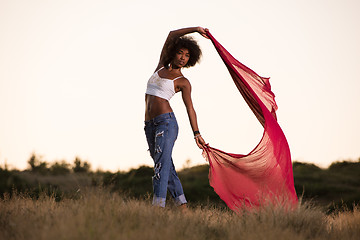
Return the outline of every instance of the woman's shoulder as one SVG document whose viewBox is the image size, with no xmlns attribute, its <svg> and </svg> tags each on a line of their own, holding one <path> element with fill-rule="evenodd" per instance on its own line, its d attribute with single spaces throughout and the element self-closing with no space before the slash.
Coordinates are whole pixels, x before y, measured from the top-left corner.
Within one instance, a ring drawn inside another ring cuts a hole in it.
<svg viewBox="0 0 360 240">
<path fill-rule="evenodd" d="M 177 87 L 181 89 L 186 88 L 191 88 L 191 84 L 189 80 L 184 76 L 179 76 L 174 82 Z"/>
<path fill-rule="evenodd" d="M 163 69 L 164 67 L 164 65 L 163 64 L 159 64 L 156 68 L 154 72 L 154 73 L 159 71 Z"/>
</svg>

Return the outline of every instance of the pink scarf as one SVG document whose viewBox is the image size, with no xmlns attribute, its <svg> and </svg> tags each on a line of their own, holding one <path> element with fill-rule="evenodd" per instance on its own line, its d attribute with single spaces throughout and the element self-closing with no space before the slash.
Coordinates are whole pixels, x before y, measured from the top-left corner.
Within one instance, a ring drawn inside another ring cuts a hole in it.
<svg viewBox="0 0 360 240">
<path fill-rule="evenodd" d="M 297 197 L 295 192 L 290 151 L 286 138 L 277 121 L 276 114 L 277 106 L 275 100 L 275 96 L 271 90 L 269 79 L 261 77 L 253 71 L 238 61 L 207 31 L 208 38 L 210 38 L 231 75 L 236 86 L 255 115 L 264 128 L 263 136 L 259 144 L 247 155 L 225 153 L 221 150 L 206 146 L 203 154 L 210 164 L 209 177 L 210 184 L 223 201 L 233 210 L 235 211 L 244 207 L 257 206 L 268 204 L 288 204 L 292 205 L 297 202 Z"/>
</svg>

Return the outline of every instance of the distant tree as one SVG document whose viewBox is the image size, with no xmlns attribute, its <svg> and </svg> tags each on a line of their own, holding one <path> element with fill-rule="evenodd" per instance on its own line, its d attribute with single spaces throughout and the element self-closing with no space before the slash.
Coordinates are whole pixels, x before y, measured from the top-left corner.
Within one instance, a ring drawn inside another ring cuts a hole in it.
<svg viewBox="0 0 360 240">
<path fill-rule="evenodd" d="M 314 164 L 310 163 L 296 162 L 297 161 L 293 162 L 293 168 L 294 174 L 303 173 L 316 172 L 322 171 L 322 169 Z"/>
<path fill-rule="evenodd" d="M 64 160 L 60 162 L 56 162 L 52 164 L 50 168 L 50 172 L 54 175 L 63 175 L 71 172 L 71 168 L 70 164 L 64 161 Z"/>
<path fill-rule="evenodd" d="M 30 170 L 33 172 L 44 174 L 45 174 L 50 171 L 49 170 L 47 166 L 49 164 L 46 162 L 41 160 L 41 157 L 38 156 L 34 153 L 32 153 L 32 154 L 29 160 L 28 159 L 28 163 L 30 166 Z"/>
<path fill-rule="evenodd" d="M 192 163 L 191 160 L 192 159 L 187 159 L 183 165 L 183 169 L 190 168 Z"/>
<path fill-rule="evenodd" d="M 86 173 L 90 171 L 90 169 L 91 165 L 89 163 L 85 161 L 80 161 L 82 160 L 78 157 L 76 157 L 74 161 L 73 171 L 76 173 Z"/>
<path fill-rule="evenodd" d="M 359 173 L 360 171 L 360 159 L 359 157 L 358 161 L 348 160 L 334 162 L 329 166 L 329 170 L 335 172 L 350 172 Z"/>
</svg>

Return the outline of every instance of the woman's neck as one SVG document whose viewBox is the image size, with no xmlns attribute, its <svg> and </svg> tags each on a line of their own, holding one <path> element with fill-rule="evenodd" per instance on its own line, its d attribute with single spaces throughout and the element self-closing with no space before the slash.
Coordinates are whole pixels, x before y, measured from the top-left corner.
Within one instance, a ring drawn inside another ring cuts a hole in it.
<svg viewBox="0 0 360 240">
<path fill-rule="evenodd" d="M 168 69 L 170 72 L 178 73 L 181 74 L 181 68 L 179 67 L 170 65 Z"/>
</svg>

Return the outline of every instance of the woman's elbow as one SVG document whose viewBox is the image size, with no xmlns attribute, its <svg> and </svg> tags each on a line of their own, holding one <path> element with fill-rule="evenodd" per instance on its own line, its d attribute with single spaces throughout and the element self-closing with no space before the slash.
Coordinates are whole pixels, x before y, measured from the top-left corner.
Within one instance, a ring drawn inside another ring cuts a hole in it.
<svg viewBox="0 0 360 240">
<path fill-rule="evenodd" d="M 176 36 L 176 32 L 177 31 L 173 30 L 171 31 L 170 31 L 168 35 L 168 39 L 172 39 L 173 38 Z"/>
</svg>

